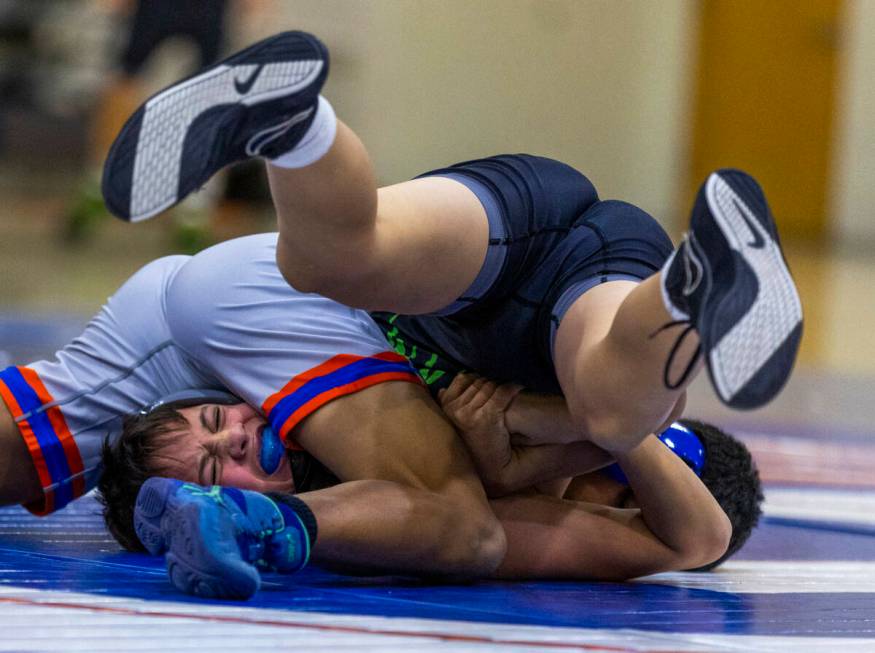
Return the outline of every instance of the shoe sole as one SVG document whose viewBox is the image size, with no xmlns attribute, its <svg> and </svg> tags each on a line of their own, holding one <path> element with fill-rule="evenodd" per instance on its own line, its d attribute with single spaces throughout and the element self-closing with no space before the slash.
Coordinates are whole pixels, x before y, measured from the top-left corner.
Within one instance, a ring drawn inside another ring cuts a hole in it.
<svg viewBox="0 0 875 653">
<path fill-rule="evenodd" d="M 135 512 L 135 532 L 151 555 L 166 553 L 167 570 L 173 584 L 183 592 L 207 598 L 248 599 L 260 588 L 260 576 L 254 568 L 239 560 L 239 564 L 217 561 L 215 555 L 205 547 L 203 539 L 195 535 L 213 531 L 210 512 L 196 502 L 181 502 L 176 495 L 177 486 L 154 479 L 148 479 L 138 495 Z"/>
<path fill-rule="evenodd" d="M 287 32 L 260 42 L 199 73 L 156 94 L 134 113 L 119 133 L 108 155 L 103 177 L 103 193 L 108 208 L 120 218 L 134 222 L 150 218 L 179 202 L 184 196 L 204 183 L 206 179 L 181 178 L 183 148 L 189 129 L 199 116 L 211 109 L 218 111 L 210 119 L 208 131 L 198 135 L 198 140 L 210 145 L 223 136 L 224 128 L 240 119 L 241 111 L 268 101 L 293 95 L 311 85 L 327 67 L 327 51 L 317 39 L 302 32 Z M 292 60 L 268 62 L 273 52 L 302 57 Z M 221 161 L 207 174 L 207 178 L 220 168 L 240 158 Z M 209 161 L 212 153 L 205 147 L 196 160 Z M 120 190 L 116 189 L 116 175 L 122 178 Z M 244 87 L 245 93 L 238 92 L 238 86 Z M 285 130 L 293 125 L 281 125 Z"/>
<path fill-rule="evenodd" d="M 732 408 L 751 409 L 764 405 L 780 392 L 792 371 L 801 338 L 803 318 L 801 302 L 778 241 L 777 228 L 767 208 L 759 215 L 749 207 L 767 204 L 754 179 L 739 171 L 720 171 L 712 174 L 706 182 L 705 193 L 709 212 L 731 248 L 751 270 L 757 281 L 753 288 L 749 276 L 734 273 L 732 284 L 717 296 L 708 296 L 701 312 L 703 318 L 697 327 L 707 358 L 709 375 L 720 399 Z M 727 331 L 722 323 L 741 303 L 749 304 L 742 317 Z"/>
</svg>

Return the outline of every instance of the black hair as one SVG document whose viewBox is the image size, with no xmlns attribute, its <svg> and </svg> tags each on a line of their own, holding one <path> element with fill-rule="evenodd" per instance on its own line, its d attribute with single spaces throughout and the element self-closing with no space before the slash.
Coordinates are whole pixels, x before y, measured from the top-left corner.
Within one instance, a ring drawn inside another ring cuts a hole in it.
<svg viewBox="0 0 875 653">
<path fill-rule="evenodd" d="M 172 403 L 158 407 L 146 414 L 135 414 L 124 418 L 121 436 L 111 444 L 109 438 L 105 440 L 102 451 L 102 474 L 98 485 L 99 499 L 103 506 L 103 517 L 109 531 L 124 548 L 133 551 L 145 551 L 134 531 L 134 509 L 138 492 L 145 481 L 150 477 L 160 475 L 157 463 L 161 452 L 175 432 L 186 427 L 188 423 Z"/>
<path fill-rule="evenodd" d="M 718 566 L 740 549 L 749 538 L 757 524 L 762 513 L 761 506 L 764 497 L 758 471 L 749 450 L 742 442 L 714 425 L 691 419 L 681 419 L 680 423 L 695 432 L 701 441 L 705 451 L 705 462 L 702 472 L 701 479 L 728 517 L 732 526 L 732 533 L 727 551 L 717 560 L 694 571 L 708 571 Z"/>
</svg>

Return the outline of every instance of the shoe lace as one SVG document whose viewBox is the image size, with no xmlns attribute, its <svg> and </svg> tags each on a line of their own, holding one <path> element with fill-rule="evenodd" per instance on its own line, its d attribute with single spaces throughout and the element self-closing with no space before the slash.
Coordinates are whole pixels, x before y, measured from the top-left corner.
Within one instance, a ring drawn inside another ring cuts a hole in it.
<svg viewBox="0 0 875 653">
<path fill-rule="evenodd" d="M 699 360 L 702 354 L 701 344 L 698 345 L 694 353 L 677 381 L 673 382 L 670 378 L 670 371 L 673 366 L 674 359 L 689 334 L 695 330 L 695 326 L 688 320 L 677 320 L 666 323 L 650 334 L 649 338 L 652 339 L 664 331 L 677 326 L 686 325 L 686 327 L 680 334 L 676 340 L 669 353 L 663 372 L 663 383 L 668 390 L 676 390 L 682 387 L 686 383 Z"/>
</svg>

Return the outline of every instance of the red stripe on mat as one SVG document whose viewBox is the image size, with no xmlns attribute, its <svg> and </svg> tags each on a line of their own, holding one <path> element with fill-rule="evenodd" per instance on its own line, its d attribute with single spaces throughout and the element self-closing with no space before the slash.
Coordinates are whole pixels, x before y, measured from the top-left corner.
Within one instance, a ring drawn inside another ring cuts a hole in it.
<svg viewBox="0 0 875 653">
<path fill-rule="evenodd" d="M 875 476 L 871 473 L 875 464 L 875 446 L 866 442 L 857 443 L 821 441 L 785 436 L 767 437 L 745 436 L 743 440 L 750 450 L 758 466 L 761 477 L 766 484 L 804 484 L 810 486 L 865 488 L 875 488 Z"/>
<path fill-rule="evenodd" d="M 357 634 L 395 636 L 435 639 L 446 641 L 519 646 L 527 646 L 568 650 L 597 651 L 627 653 L 636 653 L 644 650 L 609 646 L 563 642 L 543 642 L 531 640 L 499 639 L 483 636 L 446 633 L 410 632 L 397 630 L 372 629 L 361 627 L 306 623 L 265 619 L 250 619 L 239 617 L 216 615 L 205 615 L 179 612 L 149 611 L 103 606 L 87 606 L 82 604 L 51 601 L 39 601 L 13 597 L 0 597 L 0 603 L 80 610 L 129 616 L 134 616 L 191 619 L 207 622 L 308 629 L 313 630 Z M 680 653 L 669 649 L 649 649 L 649 651 L 663 653 Z M 697 653 L 690 650 L 683 653 Z"/>
</svg>

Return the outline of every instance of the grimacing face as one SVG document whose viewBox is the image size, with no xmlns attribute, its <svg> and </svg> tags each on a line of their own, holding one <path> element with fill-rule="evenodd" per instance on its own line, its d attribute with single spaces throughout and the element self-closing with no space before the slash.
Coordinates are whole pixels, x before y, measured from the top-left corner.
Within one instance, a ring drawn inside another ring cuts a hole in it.
<svg viewBox="0 0 875 653">
<path fill-rule="evenodd" d="M 156 461 L 162 474 L 185 481 L 206 485 L 220 485 L 264 492 L 294 492 L 294 485 L 289 458 L 284 455 L 277 470 L 271 474 L 266 473 L 260 463 L 262 433 L 267 421 L 255 410 L 245 403 L 229 405 L 202 404 L 178 410 L 189 426 L 173 433 L 171 441 L 163 447 L 160 459 Z"/>
</svg>

